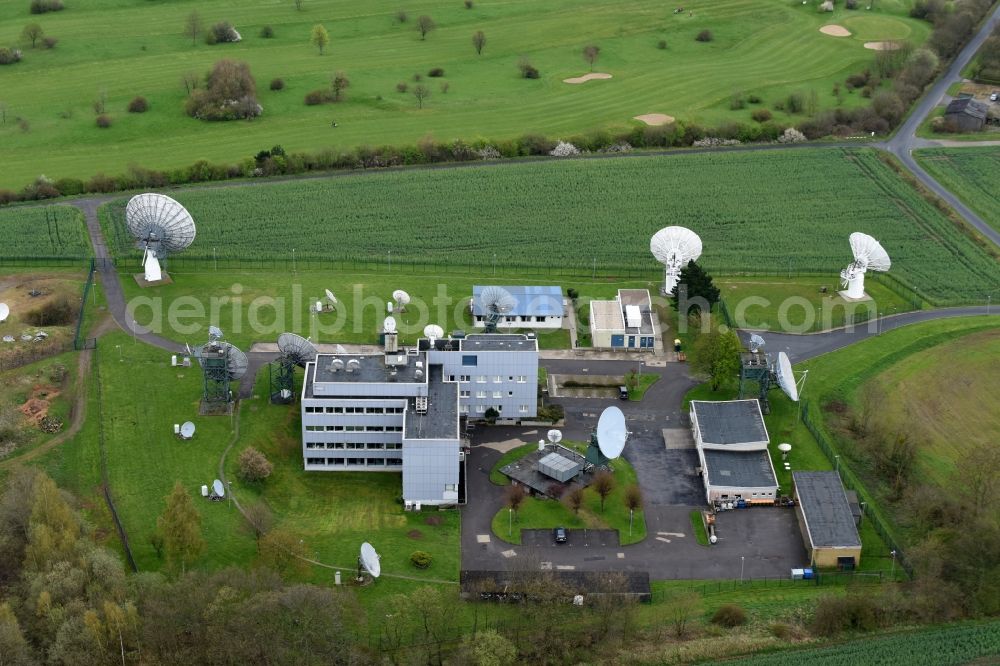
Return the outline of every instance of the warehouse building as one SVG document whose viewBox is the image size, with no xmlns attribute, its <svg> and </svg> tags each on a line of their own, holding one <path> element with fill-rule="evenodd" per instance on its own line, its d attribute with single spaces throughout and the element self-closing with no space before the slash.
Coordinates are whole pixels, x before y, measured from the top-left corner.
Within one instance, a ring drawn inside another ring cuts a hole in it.
<svg viewBox="0 0 1000 666">
<path fill-rule="evenodd" d="M 709 504 L 745 501 L 749 504 L 773 504 L 778 492 L 776 477 L 768 450 L 769 438 L 758 401 L 754 399 L 715 402 L 703 401 L 692 401 L 690 415 L 693 434 L 699 458 L 701 474 L 706 488 L 706 498 Z"/>
<path fill-rule="evenodd" d="M 501 286 L 500 288 L 512 296 L 515 304 L 512 310 L 504 315 L 497 323 L 497 328 L 557 329 L 563 327 L 564 303 L 561 287 L 557 286 Z M 486 313 L 483 309 L 481 295 L 489 286 L 476 284 L 473 288 L 473 297 L 470 305 L 475 326 L 481 328 L 486 326 Z"/>
<path fill-rule="evenodd" d="M 590 330 L 593 347 L 618 350 L 654 351 L 662 346 L 658 319 L 653 311 L 649 290 L 633 289 L 623 289 L 617 291 L 617 297 L 613 300 L 591 300 L 590 305 Z"/>
<path fill-rule="evenodd" d="M 303 458 L 306 471 L 402 471 L 404 500 L 429 504 L 455 504 L 459 499 L 460 465 L 462 458 L 459 423 L 462 416 L 483 419 L 490 407 L 510 421 L 535 418 L 537 411 L 538 342 L 532 335 L 488 334 L 456 339 L 421 339 L 416 347 L 396 350 L 394 335 L 383 354 L 320 354 L 307 365 L 301 397 Z"/>
<path fill-rule="evenodd" d="M 834 471 L 795 471 L 792 475 L 795 492 L 797 518 L 814 567 L 836 567 L 840 569 L 853 569 L 860 564 L 862 545 L 850 504 L 839 474 Z"/>
</svg>

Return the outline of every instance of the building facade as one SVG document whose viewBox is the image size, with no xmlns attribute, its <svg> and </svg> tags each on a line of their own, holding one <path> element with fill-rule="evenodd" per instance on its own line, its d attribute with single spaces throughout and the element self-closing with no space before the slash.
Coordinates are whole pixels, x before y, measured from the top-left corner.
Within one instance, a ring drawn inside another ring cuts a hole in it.
<svg viewBox="0 0 1000 666">
<path fill-rule="evenodd" d="M 594 300 L 590 301 L 590 330 L 593 347 L 619 350 L 654 351 L 662 347 L 658 319 L 653 312 L 651 300 L 648 290 L 632 289 L 619 290 L 616 299 L 606 301 Z"/>
</svg>

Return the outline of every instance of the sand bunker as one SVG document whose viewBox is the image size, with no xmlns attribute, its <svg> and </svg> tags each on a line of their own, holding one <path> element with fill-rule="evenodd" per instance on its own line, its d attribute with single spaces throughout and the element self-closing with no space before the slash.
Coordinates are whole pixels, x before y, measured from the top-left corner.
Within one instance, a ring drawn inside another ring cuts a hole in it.
<svg viewBox="0 0 1000 666">
<path fill-rule="evenodd" d="M 568 78 L 563 80 L 564 83 L 573 84 L 581 84 L 590 80 L 605 79 L 611 79 L 613 75 L 605 73 L 589 73 L 579 77 Z"/>
<path fill-rule="evenodd" d="M 656 113 L 652 113 L 650 114 L 645 114 L 636 116 L 633 118 L 651 126 L 659 126 L 674 122 L 675 118 L 666 114 Z"/>
<path fill-rule="evenodd" d="M 849 37 L 852 33 L 842 26 L 833 24 L 827 25 L 820 28 L 820 32 L 829 36 L 840 37 Z"/>
<path fill-rule="evenodd" d="M 872 50 L 882 51 L 889 50 L 896 50 L 900 48 L 900 44 L 898 42 L 888 41 L 878 41 L 874 42 L 868 42 L 864 43 L 864 48 Z"/>
</svg>

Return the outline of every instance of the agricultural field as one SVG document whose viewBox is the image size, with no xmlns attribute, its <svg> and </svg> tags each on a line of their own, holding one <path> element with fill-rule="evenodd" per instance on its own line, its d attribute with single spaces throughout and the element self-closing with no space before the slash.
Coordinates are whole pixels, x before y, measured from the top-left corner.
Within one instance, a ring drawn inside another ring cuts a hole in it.
<svg viewBox="0 0 1000 666">
<path fill-rule="evenodd" d="M 791 151 L 739 152 L 579 160 L 379 173 L 260 185 L 252 188 L 187 189 L 174 195 L 195 216 L 199 235 L 191 249 L 172 260 L 173 271 L 212 270 L 215 266 L 288 275 L 296 269 L 379 266 L 438 263 L 467 274 L 545 272 L 584 275 L 599 271 L 657 280 L 660 272 L 648 249 L 650 235 L 664 225 L 677 224 L 693 228 L 705 242 L 701 263 L 718 274 L 823 275 L 832 287 L 851 258 L 847 237 L 860 230 L 879 238 L 893 259 L 892 275 L 938 305 L 985 301 L 987 294 L 1000 292 L 1000 262 L 906 184 L 870 150 L 804 149 Z M 139 258 L 123 225 L 124 198 L 103 209 L 107 244 L 137 273 Z"/>
<path fill-rule="evenodd" d="M 915 155 L 921 166 L 944 186 L 961 199 L 995 229 L 1000 230 L 1000 183 L 996 177 L 1000 171 L 1000 147 L 938 148 L 917 151 Z"/>
<path fill-rule="evenodd" d="M 82 212 L 72 206 L 58 205 L 0 208 L 0 235 L 4 239 L 0 243 L 0 266 L 10 259 L 23 258 L 90 258 L 92 252 Z"/>
<path fill-rule="evenodd" d="M 0 43 L 24 50 L 23 61 L 2 68 L 6 121 L 0 128 L 5 160 L 0 187 L 20 188 L 42 173 L 54 178 L 123 174 L 131 164 L 158 170 L 187 166 L 198 160 L 237 163 L 277 144 L 292 152 L 351 148 L 375 143 L 411 146 L 429 134 L 440 140 L 510 139 L 531 132 L 566 138 L 595 129 L 628 129 L 639 125 L 636 115 L 658 113 L 705 125 L 750 121 L 753 110 L 766 107 L 778 123 L 793 124 L 839 103 L 832 86 L 872 65 L 875 53 L 863 47 L 865 40 L 925 41 L 930 24 L 907 17 L 910 0 L 881 0 L 866 12 L 845 10 L 840 2 L 832 13 L 818 13 L 816 0 L 804 4 L 772 0 L 696 0 L 681 11 L 655 0 L 602 0 L 581 4 L 572 0 L 499 2 L 477 0 L 469 10 L 455 0 L 429 0 L 407 7 L 408 21 L 395 19 L 402 5 L 394 0 L 305 0 L 299 12 L 293 3 L 266 0 L 152 3 L 141 0 L 73 0 L 64 11 L 32 17 L 26 3 L 5 3 L 0 13 Z M 264 114 L 252 122 L 209 123 L 192 119 L 184 114 L 185 73 L 202 74 L 223 57 L 249 63 Z M 219 21 L 230 21 L 243 37 L 240 43 L 210 45 L 185 35 L 185 18 L 197 9 L 204 29 Z M 343 102 L 306 107 L 305 93 L 328 87 L 335 71 L 344 71 L 351 82 Z M 581 53 L 588 43 L 601 47 L 593 70 L 614 77 L 575 85 L 562 82 L 591 70 Z M 57 44 L 49 50 L 19 37 L 25 25 L 35 20 Z M 315 24 L 325 25 L 331 41 L 322 56 L 309 40 Z M 538 80 L 520 79 L 517 62 L 524 56 L 541 72 Z M 806 101 L 804 113 L 788 114 L 782 104 L 794 92 Z M 845 25 L 853 36 L 837 38 L 818 32 L 828 23 Z M 420 15 L 430 16 L 437 27 L 422 40 L 415 26 Z M 419 73 L 430 94 L 420 108 L 412 92 Z M 140 94 L 149 101 L 146 113 L 127 113 L 129 101 Z M 112 120 L 109 128 L 96 126 L 95 101 Z M 471 36 L 481 29 L 487 38 L 481 56 L 474 50 Z M 858 95 L 841 95 L 845 107 L 867 103 Z M 703 29 L 713 33 L 710 43 L 694 40 Z M 442 78 L 426 77 L 432 67 L 444 69 Z M 283 90 L 269 89 L 276 77 L 284 81 Z M 261 37 L 263 27 L 271 26 L 272 38 Z M 409 92 L 396 91 L 400 82 L 409 84 Z"/>
</svg>

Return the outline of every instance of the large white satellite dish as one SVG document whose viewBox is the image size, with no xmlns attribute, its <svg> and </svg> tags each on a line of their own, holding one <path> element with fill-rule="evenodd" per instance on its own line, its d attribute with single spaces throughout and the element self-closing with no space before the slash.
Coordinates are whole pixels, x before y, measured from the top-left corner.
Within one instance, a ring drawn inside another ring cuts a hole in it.
<svg viewBox="0 0 1000 666">
<path fill-rule="evenodd" d="M 561 431 L 557 429 L 552 429 L 547 432 L 547 438 L 550 443 L 556 444 L 562 441 L 563 435 Z"/>
<path fill-rule="evenodd" d="M 306 363 L 315 359 L 319 352 L 312 343 L 297 334 L 285 332 L 278 336 L 277 344 L 283 358 L 287 362 L 304 367 Z"/>
<path fill-rule="evenodd" d="M 8 317 L 10 313 L 9 306 L 5 303 L 0 303 L 0 323 L 4 322 Z"/>
<path fill-rule="evenodd" d="M 750 351 L 755 353 L 759 351 L 761 347 L 765 346 L 765 341 L 763 337 L 757 334 L 752 334 L 749 343 Z"/>
<path fill-rule="evenodd" d="M 240 379 L 246 374 L 248 367 L 248 359 L 245 353 L 234 345 L 228 342 L 224 342 L 220 345 L 227 350 L 227 369 L 230 380 L 236 380 Z"/>
<path fill-rule="evenodd" d="M 689 229 L 679 226 L 670 226 L 662 229 L 652 236 L 650 243 L 650 251 L 659 262 L 665 265 L 664 293 L 669 294 L 673 292 L 678 280 L 681 269 L 690 261 L 696 261 L 701 255 L 703 247 L 700 237 L 694 232 Z"/>
<path fill-rule="evenodd" d="M 195 433 L 196 428 L 193 422 L 188 421 L 183 423 L 180 429 L 180 434 L 183 439 L 191 439 Z"/>
<path fill-rule="evenodd" d="M 401 309 L 411 302 L 410 295 L 406 291 L 402 290 L 395 290 L 392 294 L 392 299 L 396 302 L 397 308 Z"/>
<path fill-rule="evenodd" d="M 378 578 L 381 572 L 379 556 L 373 546 L 369 542 L 364 542 L 361 546 L 359 560 L 362 567 L 374 578 Z"/>
<path fill-rule="evenodd" d="M 160 260 L 171 254 L 184 250 L 193 243 L 196 233 L 195 224 L 189 212 L 179 203 L 173 199 L 164 195 L 153 193 L 145 193 L 132 197 L 127 205 L 125 213 L 126 226 L 144 253 L 143 260 L 146 281 L 157 281 L 162 278 Z"/>
<path fill-rule="evenodd" d="M 397 324 L 395 318 L 391 316 L 387 316 L 384 320 L 383 325 L 383 333 L 396 333 L 397 329 Z"/>
<path fill-rule="evenodd" d="M 853 232 L 848 239 L 855 259 L 848 267 L 841 271 L 842 288 L 846 289 L 846 298 L 859 299 L 864 297 L 864 276 L 867 271 L 886 272 L 891 268 L 891 261 L 886 251 L 876 239 L 869 235 L 859 232 Z"/>
<path fill-rule="evenodd" d="M 605 409 L 600 416 L 597 427 L 597 434 L 598 444 L 602 455 L 609 460 L 617 459 L 621 454 L 629 434 L 627 429 L 624 415 L 620 408 L 613 406 Z"/>
<path fill-rule="evenodd" d="M 433 344 L 434 340 L 442 338 L 444 334 L 443 328 L 441 326 L 434 324 L 430 324 L 424 327 L 423 332 L 426 337 L 430 339 Z"/>
<path fill-rule="evenodd" d="M 332 305 L 336 305 L 338 302 L 335 296 L 331 290 L 325 288 L 325 293 L 326 297 Z"/>
<path fill-rule="evenodd" d="M 224 485 L 221 480 L 217 479 L 213 481 L 213 491 L 216 496 L 221 497 L 225 497 L 225 490 Z"/>
<path fill-rule="evenodd" d="M 793 402 L 798 402 L 799 398 L 797 385 L 789 358 L 785 352 L 780 352 L 778 356 L 777 366 L 775 372 L 779 386 Z"/>
</svg>

